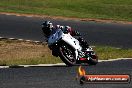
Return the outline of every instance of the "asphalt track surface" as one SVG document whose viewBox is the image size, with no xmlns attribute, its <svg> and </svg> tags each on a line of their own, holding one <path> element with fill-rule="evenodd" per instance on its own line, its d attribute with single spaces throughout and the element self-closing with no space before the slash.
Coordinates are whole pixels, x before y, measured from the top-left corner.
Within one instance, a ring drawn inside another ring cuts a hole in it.
<svg viewBox="0 0 132 88">
<path fill-rule="evenodd" d="M 77 30 L 81 32 L 83 36 L 88 42 L 91 45 L 106 45 L 124 48 L 132 48 L 132 25 L 130 24 L 124 24 L 108 23 L 104 23 L 86 22 L 78 21 L 64 20 L 60 20 L 62 19 L 55 20 L 48 18 L 29 17 L 21 16 L 21 17 L 13 15 L 0 15 L 0 37 L 8 37 L 19 38 L 33 40 L 41 41 L 45 41 L 42 32 L 41 27 L 41 23 L 46 20 L 50 20 L 54 25 L 58 24 L 63 25 L 68 25 L 72 27 L 72 28 Z"/>
<path fill-rule="evenodd" d="M 78 67 L 77 66 L 69 67 L 64 66 L 60 66 L 58 67 L 38 67 L 20 68 L 14 68 L 0 69 L 0 88 L 132 88 L 132 82 L 131 82 L 127 84 L 85 84 L 82 86 L 76 81 L 76 77 L 78 69 Z M 107 62 L 103 62 L 99 63 L 95 66 L 85 66 L 83 67 L 86 71 L 87 76 L 89 74 L 128 74 L 132 76 L 132 60 L 119 60 L 121 61 Z"/>
</svg>

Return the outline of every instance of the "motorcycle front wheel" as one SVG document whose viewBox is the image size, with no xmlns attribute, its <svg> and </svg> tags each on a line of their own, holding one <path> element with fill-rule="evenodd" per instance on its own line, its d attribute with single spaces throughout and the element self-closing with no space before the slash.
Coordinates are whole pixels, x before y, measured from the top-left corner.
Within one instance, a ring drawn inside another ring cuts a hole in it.
<svg viewBox="0 0 132 88">
<path fill-rule="evenodd" d="M 60 47 L 60 55 L 59 55 L 61 59 L 66 65 L 71 66 L 75 65 L 76 64 L 75 53 L 73 49 L 69 46 L 68 45 L 64 45 Z"/>
</svg>

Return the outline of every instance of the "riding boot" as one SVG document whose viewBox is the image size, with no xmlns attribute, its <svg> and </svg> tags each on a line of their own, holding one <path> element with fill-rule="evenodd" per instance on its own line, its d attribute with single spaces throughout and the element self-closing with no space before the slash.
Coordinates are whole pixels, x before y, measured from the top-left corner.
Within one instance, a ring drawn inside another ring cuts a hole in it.
<svg viewBox="0 0 132 88">
<path fill-rule="evenodd" d="M 87 42 L 81 37 L 78 38 L 78 39 L 80 43 L 80 44 L 85 51 L 88 47 L 89 49 L 89 46 Z"/>
</svg>

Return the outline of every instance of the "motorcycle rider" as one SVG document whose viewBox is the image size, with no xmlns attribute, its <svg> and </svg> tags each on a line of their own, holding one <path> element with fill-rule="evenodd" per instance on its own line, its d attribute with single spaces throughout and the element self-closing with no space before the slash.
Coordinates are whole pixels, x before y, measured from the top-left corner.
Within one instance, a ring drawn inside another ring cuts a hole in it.
<svg viewBox="0 0 132 88">
<path fill-rule="evenodd" d="M 48 39 L 50 35 L 54 34 L 55 30 L 60 30 L 60 29 L 65 33 L 70 33 L 72 37 L 73 36 L 79 36 L 78 40 L 80 43 L 80 44 L 84 50 L 88 48 L 89 46 L 87 42 L 81 37 L 80 38 L 81 35 L 78 31 L 74 30 L 72 30 L 70 26 L 63 26 L 57 25 L 54 27 L 52 23 L 50 21 L 46 21 L 42 23 L 42 30 L 44 34 L 44 36 Z"/>
<path fill-rule="evenodd" d="M 53 29 L 53 25 L 50 21 L 46 21 L 44 22 L 43 22 L 41 26 L 42 26 L 42 30 L 44 34 L 45 37 L 47 38 L 51 35 L 54 28 Z"/>
</svg>

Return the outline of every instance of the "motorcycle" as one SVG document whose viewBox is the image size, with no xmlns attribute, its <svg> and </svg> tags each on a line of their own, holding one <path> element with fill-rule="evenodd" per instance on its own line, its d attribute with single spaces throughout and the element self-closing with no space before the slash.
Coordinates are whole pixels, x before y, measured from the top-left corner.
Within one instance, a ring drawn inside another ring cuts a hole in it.
<svg viewBox="0 0 132 88">
<path fill-rule="evenodd" d="M 56 30 L 54 34 L 49 37 L 47 42 L 50 49 L 51 51 L 52 49 L 52 55 L 57 57 L 59 56 L 64 63 L 69 66 L 71 66 L 79 64 L 95 65 L 98 63 L 98 59 L 97 56 L 93 50 L 92 47 L 87 48 L 87 50 L 83 50 L 82 46 L 81 46 L 79 41 L 75 38 L 70 35 L 70 33 L 65 32 L 65 33 L 60 29 L 61 30 Z M 88 56 L 87 58 L 84 56 Z"/>
</svg>

